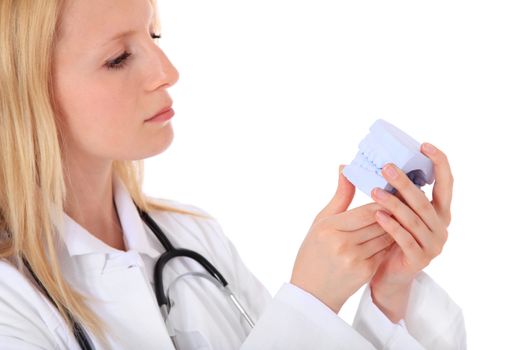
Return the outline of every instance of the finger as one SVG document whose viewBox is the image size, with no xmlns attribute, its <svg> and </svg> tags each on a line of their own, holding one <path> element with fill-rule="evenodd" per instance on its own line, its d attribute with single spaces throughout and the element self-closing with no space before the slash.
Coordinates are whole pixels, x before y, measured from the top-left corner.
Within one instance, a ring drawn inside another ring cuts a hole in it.
<svg viewBox="0 0 525 350">
<path fill-rule="evenodd" d="M 453 189 L 453 183 L 454 181 L 449 162 L 445 153 L 429 143 L 423 143 L 421 149 L 425 156 L 429 157 L 433 161 L 435 176 L 435 180 L 432 197 L 433 197 L 432 202 L 441 216 L 445 216 L 450 222 L 450 213 Z"/>
<path fill-rule="evenodd" d="M 434 207 L 427 198 L 424 192 L 421 191 L 410 179 L 406 174 L 393 163 L 388 163 L 382 169 L 382 174 L 387 181 L 395 188 L 404 201 L 426 225 L 433 232 L 440 230 L 442 223 Z"/>
<path fill-rule="evenodd" d="M 415 262 L 421 261 L 424 257 L 424 253 L 422 248 L 411 234 L 406 230 L 393 218 L 387 215 L 384 211 L 381 210 L 377 212 L 377 219 L 379 224 L 384 228 L 386 232 L 390 234 L 395 241 L 399 246 L 403 252 L 408 261 Z"/>
<path fill-rule="evenodd" d="M 359 256 L 366 259 L 380 251 L 388 247 L 395 242 L 391 235 L 387 233 L 382 234 L 382 235 L 357 246 L 359 250 Z"/>
<path fill-rule="evenodd" d="M 418 215 L 413 210 L 403 203 L 395 196 L 390 193 L 379 188 L 374 188 L 372 192 L 372 198 L 385 208 L 394 216 L 398 223 L 402 225 L 418 242 L 424 248 L 432 246 L 433 241 L 437 239 Z"/>
<path fill-rule="evenodd" d="M 339 165 L 339 172 L 338 185 L 334 195 L 330 201 L 319 213 L 313 221 L 317 221 L 345 211 L 347 210 L 354 197 L 355 193 L 355 187 L 345 176 L 342 172 L 344 165 Z"/>
<path fill-rule="evenodd" d="M 370 225 L 360 229 L 348 233 L 355 244 L 361 244 L 384 234 L 386 233 L 383 228 L 376 222 Z M 375 213 L 374 215 L 374 221 L 375 219 Z"/>
<path fill-rule="evenodd" d="M 375 216 L 375 212 L 382 207 L 376 203 L 372 202 L 362 206 L 354 208 L 350 210 L 334 215 L 330 217 L 326 218 L 326 221 L 331 224 L 339 231 L 346 231 L 348 232 L 355 231 L 370 225 L 376 222 Z"/>
</svg>

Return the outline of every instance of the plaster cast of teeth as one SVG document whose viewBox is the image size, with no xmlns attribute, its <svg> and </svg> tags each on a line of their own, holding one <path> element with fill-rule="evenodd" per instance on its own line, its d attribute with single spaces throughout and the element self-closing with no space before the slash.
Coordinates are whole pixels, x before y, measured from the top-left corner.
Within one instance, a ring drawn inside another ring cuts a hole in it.
<svg viewBox="0 0 525 350">
<path fill-rule="evenodd" d="M 420 152 L 420 143 L 393 125 L 381 119 L 377 119 L 370 128 L 370 133 L 359 143 L 359 150 L 353 161 L 343 168 L 343 173 L 347 179 L 351 182 L 360 190 L 371 197 L 371 192 L 373 188 L 378 187 L 393 194 L 397 191 L 382 177 L 381 170 L 386 163 L 393 163 L 399 168 L 403 170 L 414 184 L 420 188 L 426 184 L 431 184 L 435 181 L 432 161 Z"/>
</svg>

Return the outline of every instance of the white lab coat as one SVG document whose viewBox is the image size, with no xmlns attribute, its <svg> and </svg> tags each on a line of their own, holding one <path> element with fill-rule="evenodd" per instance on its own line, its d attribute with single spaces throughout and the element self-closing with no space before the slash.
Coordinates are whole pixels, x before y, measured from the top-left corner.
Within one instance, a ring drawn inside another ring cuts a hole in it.
<svg viewBox="0 0 525 350">
<path fill-rule="evenodd" d="M 407 316 L 400 324 L 392 324 L 373 303 L 368 285 L 363 293 L 352 327 L 312 295 L 289 283 L 284 283 L 273 298 L 257 278 L 247 269 L 235 248 L 222 231 L 217 220 L 197 218 L 176 213 L 150 212 L 152 217 L 164 231 L 174 246 L 195 250 L 208 259 L 223 275 L 256 324 L 252 330 L 225 296 L 207 280 L 196 277 L 183 278 L 175 286 L 176 303 L 170 317 L 177 329 L 179 349 L 249 350 L 336 349 L 466 349 L 466 338 L 462 311 L 429 276 L 422 272 L 413 284 Z M 113 180 L 115 202 L 124 233 L 127 251 L 123 252 L 110 247 L 90 234 L 68 216 L 62 234 L 63 242 L 59 247 L 59 256 L 65 277 L 75 288 L 92 298 L 89 304 L 96 313 L 109 327 L 111 349 L 174 349 L 158 307 L 153 288 L 153 267 L 157 258 L 164 250 L 148 227 L 142 222 L 129 194 L 121 182 L 115 176 Z M 0 349 L 79 349 L 75 339 L 65 328 L 65 324 L 52 304 L 19 272 L 8 261 L 0 260 Z M 206 271 L 190 258 L 177 258 L 165 268 L 165 287 L 177 276 L 188 271 Z M 174 201 L 165 201 L 178 207 L 209 214 L 198 207 Z M 103 348 L 99 340 L 89 333 L 97 350 Z"/>
</svg>

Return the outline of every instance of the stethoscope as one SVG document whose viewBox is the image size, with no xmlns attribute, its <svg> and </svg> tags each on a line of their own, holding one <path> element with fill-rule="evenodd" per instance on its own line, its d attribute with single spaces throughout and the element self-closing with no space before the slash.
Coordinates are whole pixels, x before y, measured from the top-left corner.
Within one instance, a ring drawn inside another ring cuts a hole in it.
<svg viewBox="0 0 525 350">
<path fill-rule="evenodd" d="M 188 275 L 193 275 L 206 278 L 224 292 L 231 300 L 235 306 L 240 312 L 251 328 L 254 328 L 254 323 L 248 314 L 228 286 L 228 283 L 219 271 L 205 258 L 197 252 L 187 249 L 175 248 L 154 220 L 150 217 L 148 213 L 142 210 L 135 204 L 142 220 L 144 221 L 166 250 L 157 260 L 154 267 L 154 286 L 156 298 L 162 315 L 169 330 L 171 326 L 168 315 L 172 306 L 171 302 L 164 290 L 164 285 L 162 277 L 163 269 L 170 260 L 177 257 L 188 257 L 193 259 L 201 265 L 209 274 L 194 272 L 186 273 L 179 276 L 170 284 L 172 285 L 180 279 Z M 70 313 L 66 310 L 67 315 L 73 326 L 73 333 L 81 349 L 86 350 L 91 350 L 95 349 L 93 344 L 84 328 L 74 319 Z M 51 302 L 56 305 L 49 295 L 47 291 L 36 276 L 25 259 L 24 260 L 25 264 L 35 280 L 42 289 Z M 171 338 L 175 346 L 175 339 Z"/>
</svg>

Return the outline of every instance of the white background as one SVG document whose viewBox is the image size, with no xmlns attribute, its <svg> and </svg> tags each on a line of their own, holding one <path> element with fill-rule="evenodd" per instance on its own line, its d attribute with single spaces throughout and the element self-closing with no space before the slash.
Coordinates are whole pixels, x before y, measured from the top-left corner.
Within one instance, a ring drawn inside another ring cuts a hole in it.
<svg viewBox="0 0 525 350">
<path fill-rule="evenodd" d="M 159 0 L 162 23 L 160 44 L 180 73 L 180 81 L 170 89 L 176 115 L 171 122 L 175 133 L 173 144 L 164 153 L 146 160 L 145 193 L 197 205 L 216 217 L 248 266 L 273 294 L 289 279 L 297 251 L 315 216 L 329 201 L 336 190 L 339 164 L 349 164 L 357 151 L 357 145 L 377 118 L 384 118 L 421 142 L 428 141 L 443 149 L 450 159 L 455 180 L 450 237 L 442 254 L 425 269 L 464 310 L 469 349 L 511 349 L 522 343 L 522 316 L 525 311 L 523 202 L 525 133 L 523 126 L 525 86 L 525 5 L 519 1 L 383 1 L 199 0 L 185 1 Z M 351 325 L 361 290 L 344 305 L 340 315 Z M 372 200 L 358 192 L 350 209 Z"/>
</svg>

